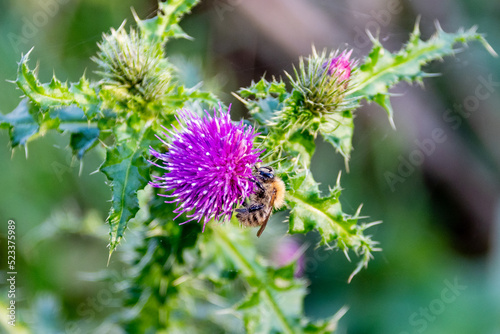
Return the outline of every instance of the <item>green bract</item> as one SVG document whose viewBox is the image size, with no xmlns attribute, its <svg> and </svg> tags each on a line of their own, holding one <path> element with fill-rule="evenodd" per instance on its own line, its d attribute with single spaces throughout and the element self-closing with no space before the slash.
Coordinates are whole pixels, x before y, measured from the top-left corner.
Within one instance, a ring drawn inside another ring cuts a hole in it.
<svg viewBox="0 0 500 334">
<path fill-rule="evenodd" d="M 198 1 L 175 0 L 159 4 L 158 16 L 142 21 L 136 15 L 137 29 L 126 31 L 123 25 L 104 38 L 94 59 L 99 66 L 99 78 L 91 81 L 84 76 L 76 83 L 64 83 L 54 77 L 50 83 L 40 83 L 35 72 L 28 67 L 29 52 L 21 58 L 15 83 L 26 96 L 10 114 L 0 116 L 0 127 L 9 129 L 11 147 L 26 146 L 29 141 L 51 129 L 71 133 L 70 146 L 75 157 L 81 160 L 87 151 L 97 146 L 106 152 L 100 171 L 106 175 L 112 190 L 112 203 L 108 221 L 110 228 L 110 255 L 117 247 L 131 222 L 141 235 L 131 257 L 131 272 L 125 275 L 120 286 L 126 288 L 127 296 L 122 305 L 128 309 L 115 317 L 126 332 L 204 333 L 225 331 L 232 332 L 240 328 L 227 318 L 233 313 L 249 333 L 331 333 L 345 309 L 330 318 L 314 322 L 305 318 L 302 306 L 307 284 L 305 280 L 294 278 L 293 264 L 277 269 L 272 267 L 256 252 L 254 231 L 239 229 L 235 220 L 225 226 L 209 226 L 203 235 L 198 224 L 177 225 L 186 218 L 182 216 L 174 223 L 173 205 L 164 203 L 147 184 L 155 170 L 149 161 L 148 148 L 165 149 L 155 135 L 164 127 L 170 129 L 176 125 L 175 111 L 188 105 L 216 106 L 218 99 L 198 87 L 186 88 L 176 77 L 175 69 L 165 56 L 165 44 L 170 38 L 189 38 L 178 25 L 179 21 Z M 401 81 L 418 82 L 430 75 L 422 71 L 422 66 L 433 60 L 455 53 L 455 44 L 478 40 L 493 54 L 492 49 L 475 29 L 449 34 L 437 27 L 437 33 L 427 41 L 421 41 L 417 24 L 406 46 L 396 54 L 384 49 L 379 40 L 372 37 L 373 47 L 367 58 L 354 67 L 347 85 L 327 73 L 328 63 L 337 53 L 315 52 L 305 61 L 301 59 L 293 75 L 286 74 L 289 82 L 262 79 L 238 91 L 238 96 L 248 109 L 261 135 L 256 142 L 269 152 L 263 159 L 265 164 L 275 162 L 275 168 L 287 185 L 286 203 L 289 210 L 289 233 L 306 233 L 317 230 L 323 244 L 330 248 L 343 250 L 348 259 L 350 250 L 358 257 L 352 276 L 369 263 L 373 252 L 380 250 L 366 230 L 375 223 L 363 222 L 359 211 L 346 214 L 340 204 L 340 176 L 334 188 L 322 195 L 311 171 L 311 159 L 315 150 L 315 138 L 319 135 L 348 161 L 352 150 L 353 118 L 356 109 L 363 100 L 373 101 L 386 108 L 392 125 L 392 113 L 389 88 Z"/>
</svg>

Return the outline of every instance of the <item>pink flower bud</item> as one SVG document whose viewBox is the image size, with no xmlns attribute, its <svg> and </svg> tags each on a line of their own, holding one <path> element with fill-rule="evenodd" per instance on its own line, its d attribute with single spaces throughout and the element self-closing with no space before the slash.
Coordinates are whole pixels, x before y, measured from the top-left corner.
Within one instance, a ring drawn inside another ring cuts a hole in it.
<svg viewBox="0 0 500 334">
<path fill-rule="evenodd" d="M 352 53 L 352 50 L 348 51 L 343 51 L 342 54 L 334 58 L 329 62 L 328 69 L 328 74 L 332 76 L 336 76 L 339 82 L 343 82 L 349 79 L 350 77 L 353 63 L 349 59 Z"/>
</svg>

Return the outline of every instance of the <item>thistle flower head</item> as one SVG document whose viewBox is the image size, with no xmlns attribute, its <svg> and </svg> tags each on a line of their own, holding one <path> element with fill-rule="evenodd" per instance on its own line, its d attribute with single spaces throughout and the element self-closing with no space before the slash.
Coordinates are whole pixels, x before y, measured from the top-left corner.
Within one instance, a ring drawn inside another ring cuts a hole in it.
<svg viewBox="0 0 500 334">
<path fill-rule="evenodd" d="M 139 96 L 145 101 L 150 101 L 160 99 L 169 91 L 171 79 L 171 73 L 163 54 L 162 46 L 158 44 L 141 37 L 139 33 L 132 28 L 127 32 L 124 27 L 125 21 L 117 30 L 111 29 L 111 34 L 103 34 L 103 41 L 98 43 L 99 51 L 96 57 L 92 57 L 92 60 L 97 63 L 100 69 L 97 73 L 103 77 L 101 83 L 104 88 L 114 90 L 119 100 L 127 100 L 134 96 Z"/>
<path fill-rule="evenodd" d="M 155 187 L 162 188 L 171 193 L 163 196 L 171 198 L 178 205 L 174 212 L 178 213 L 176 218 L 185 212 L 189 218 L 186 222 L 194 220 L 203 221 L 203 230 L 208 221 L 213 218 L 218 221 L 226 221 L 231 218 L 234 206 L 239 204 L 253 192 L 252 171 L 253 167 L 259 160 L 260 151 L 253 147 L 253 141 L 257 134 L 251 126 L 245 126 L 242 121 L 238 125 L 231 122 L 229 109 L 226 113 L 221 107 L 217 113 L 215 108 L 213 117 L 207 113 L 203 118 L 187 110 L 180 111 L 177 119 L 181 128 L 162 134 L 169 140 L 160 139 L 168 148 L 168 153 L 161 153 L 151 148 L 150 153 L 159 160 L 158 166 L 167 171 L 163 176 L 155 176 L 155 182 L 150 183 Z"/>
<path fill-rule="evenodd" d="M 314 47 L 312 55 L 305 59 L 301 58 L 299 62 L 299 67 L 294 69 L 294 76 L 287 73 L 289 79 L 294 90 L 299 93 L 300 98 L 295 106 L 290 112 L 298 119 L 305 118 L 307 119 L 328 114 L 337 113 L 341 113 L 346 110 L 353 109 L 356 105 L 353 99 L 348 98 L 349 92 L 352 87 L 351 80 L 356 66 L 356 62 L 349 59 L 353 51 L 344 51 L 340 54 L 338 50 L 328 53 L 325 50 L 321 53 L 317 53 Z"/>
<path fill-rule="evenodd" d="M 352 50 L 348 51 L 343 51 L 339 56 L 333 57 L 327 65 L 328 69 L 328 74 L 331 76 L 335 76 L 339 82 L 345 82 L 350 79 L 353 64 L 349 59 L 352 53 Z"/>
</svg>

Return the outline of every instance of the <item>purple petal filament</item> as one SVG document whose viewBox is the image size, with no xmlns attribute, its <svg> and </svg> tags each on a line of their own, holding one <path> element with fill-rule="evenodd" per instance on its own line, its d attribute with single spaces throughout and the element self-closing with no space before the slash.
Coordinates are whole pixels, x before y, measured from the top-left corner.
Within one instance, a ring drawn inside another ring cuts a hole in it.
<svg viewBox="0 0 500 334">
<path fill-rule="evenodd" d="M 258 135 L 252 127 L 244 125 L 242 121 L 237 124 L 233 123 L 230 118 L 230 111 L 224 112 L 220 106 L 218 113 L 214 108 L 214 117 L 207 112 L 203 118 L 188 110 L 181 110 L 176 118 L 181 129 L 161 133 L 167 140 L 159 138 L 168 148 L 168 153 L 160 153 L 150 147 L 150 153 L 160 161 L 156 165 L 168 171 L 163 176 L 153 176 L 156 180 L 150 184 L 171 193 L 163 196 L 171 198 L 169 202 L 177 202 L 177 208 L 173 211 L 178 214 L 174 219 L 185 213 L 189 219 L 181 224 L 194 220 L 203 221 L 203 231 L 207 222 L 213 218 L 217 221 L 226 221 L 230 219 L 235 205 L 238 205 L 253 192 L 252 172 L 253 166 L 259 161 L 260 150 L 253 148 L 254 138 Z"/>
</svg>

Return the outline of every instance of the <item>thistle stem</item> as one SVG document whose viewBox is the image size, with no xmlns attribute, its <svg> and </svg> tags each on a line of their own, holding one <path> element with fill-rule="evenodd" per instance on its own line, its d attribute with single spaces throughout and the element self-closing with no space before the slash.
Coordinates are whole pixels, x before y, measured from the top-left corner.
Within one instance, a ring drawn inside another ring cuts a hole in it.
<svg viewBox="0 0 500 334">
<path fill-rule="evenodd" d="M 235 265 L 242 270 L 245 276 L 254 278 L 247 281 L 251 286 L 259 290 L 265 298 L 266 302 L 274 312 L 282 326 L 283 332 L 292 334 L 294 333 L 292 325 L 288 321 L 277 302 L 271 293 L 267 288 L 267 283 L 263 271 L 252 265 L 240 250 L 237 245 L 233 243 L 231 239 L 227 235 L 224 228 L 213 228 L 214 234 L 220 240 L 219 244 L 223 246 L 227 253 L 233 260 Z"/>
</svg>

